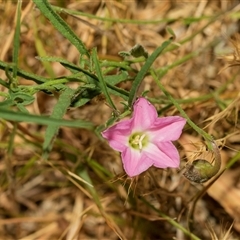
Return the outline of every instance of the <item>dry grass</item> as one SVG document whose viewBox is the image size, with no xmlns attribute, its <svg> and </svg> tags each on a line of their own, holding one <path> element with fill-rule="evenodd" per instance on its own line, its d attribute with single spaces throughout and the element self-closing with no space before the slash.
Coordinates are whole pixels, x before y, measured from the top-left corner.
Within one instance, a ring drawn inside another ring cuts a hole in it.
<svg viewBox="0 0 240 240">
<path fill-rule="evenodd" d="M 182 232 L 171 225 L 141 201 L 138 197 L 143 196 L 157 208 L 171 217 L 177 219 L 182 226 L 187 227 L 187 215 L 190 199 L 202 189 L 202 185 L 192 185 L 176 170 L 151 169 L 133 182 L 124 176 L 120 156 L 90 131 L 79 129 L 62 128 L 47 163 L 41 160 L 41 144 L 44 137 L 45 127 L 33 124 L 21 123 L 17 125 L 13 148 L 9 149 L 10 136 L 14 129 L 14 123 L 0 120 L 0 239 L 67 239 L 156 239 L 186 239 Z M 239 17 L 240 5 L 233 1 L 142 1 L 78 1 L 68 0 L 66 1 L 50 1 L 56 5 L 101 17 L 138 20 L 149 20 L 166 19 L 156 24 L 138 24 L 119 22 L 109 22 L 82 16 L 77 18 L 62 12 L 62 16 L 88 48 L 97 47 L 100 59 L 121 60 L 117 52 L 129 50 L 137 43 L 143 45 L 150 53 L 169 37 L 165 27 L 171 27 L 177 36 L 175 42 L 179 43 L 199 31 L 195 37 L 182 43 L 180 47 L 166 53 L 155 62 L 154 67 L 158 69 L 171 64 L 189 54 L 196 52 L 195 56 L 169 71 L 161 80 L 171 94 L 178 100 L 193 99 L 182 103 L 182 107 L 194 122 L 218 139 L 224 165 L 240 150 L 240 124 L 239 120 L 240 94 L 239 52 L 240 41 L 236 34 L 239 30 Z M 195 228 L 194 233 L 202 239 L 235 239 L 240 232 L 240 217 L 239 162 L 224 173 L 202 199 L 198 201 L 195 213 Z M 78 52 L 50 24 L 40 13 L 31 1 L 23 1 L 20 56 L 20 68 L 41 75 L 49 76 L 45 67 L 34 57 L 45 53 L 37 51 L 36 38 L 40 39 L 46 54 L 65 58 L 75 64 L 78 60 Z M 0 5 L 0 21 L 1 25 L 0 36 L 0 60 L 10 62 L 12 57 L 12 46 L 14 30 L 14 19 L 16 8 L 14 1 L 3 1 Z M 112 112 L 103 101 L 93 101 L 81 108 L 70 110 L 67 118 L 86 119 L 99 125 L 107 121 Z M 207 156 L 202 139 L 191 129 L 187 127 L 177 145 L 182 158 L 181 168 L 201 151 L 202 158 Z M 27 109 L 34 114 L 49 114 L 56 101 L 55 97 L 39 92 L 34 103 Z M 148 96 L 160 100 L 156 106 L 159 110 L 166 106 L 165 97 L 159 90 L 151 77 L 147 76 L 140 90 L 150 90 Z M 91 192 L 91 188 L 80 181 L 79 174 L 82 168 L 87 171 L 96 190 L 97 198 Z M 61 76 L 69 74 L 59 63 L 52 63 L 51 67 L 53 76 Z M 165 110 L 164 115 L 178 114 L 175 107 Z M 207 26 L 209 19 L 201 16 L 213 16 L 217 13 L 221 14 Z M 105 168 L 110 174 L 97 171 L 95 163 Z M 194 22 L 186 23 L 191 17 L 200 18 Z M 33 84 L 28 80 L 20 79 L 22 84 Z M 232 224 L 231 236 L 224 238 Z M 0 79 L 6 79 L 5 73 L 0 70 Z M 132 86 L 125 82 L 121 87 L 127 89 Z M 210 98 L 206 97 L 209 93 L 214 93 Z M 136 64 L 136 69 L 140 69 L 140 65 Z"/>
</svg>

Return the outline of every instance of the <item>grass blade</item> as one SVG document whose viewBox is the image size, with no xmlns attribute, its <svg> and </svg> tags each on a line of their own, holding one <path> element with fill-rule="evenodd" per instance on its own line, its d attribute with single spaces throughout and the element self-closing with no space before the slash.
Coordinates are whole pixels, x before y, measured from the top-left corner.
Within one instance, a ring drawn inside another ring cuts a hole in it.
<svg viewBox="0 0 240 240">
<path fill-rule="evenodd" d="M 163 44 L 159 47 L 150 55 L 141 69 L 138 73 L 134 81 L 133 82 L 132 87 L 129 94 L 129 101 L 128 99 L 129 106 L 132 106 L 133 102 L 135 101 L 137 92 L 140 85 L 144 77 L 150 68 L 153 63 L 156 59 L 162 52 L 172 41 L 170 40 L 163 42 Z"/>
<path fill-rule="evenodd" d="M 63 19 L 54 11 L 52 7 L 47 0 L 43 0 L 41 1 L 37 0 L 33 0 L 33 1 L 40 10 L 41 12 L 45 17 L 49 19 L 49 20 L 56 29 L 74 45 L 82 55 L 85 55 L 89 57 L 89 54 L 84 44 L 83 43 L 77 36 Z"/>
<path fill-rule="evenodd" d="M 54 126 L 55 125 L 59 125 L 68 127 L 79 128 L 93 129 L 93 124 L 85 121 L 81 120 L 72 121 L 54 118 L 50 117 L 34 115 L 29 114 L 25 113 L 8 110 L 3 107 L 0 107 L 0 119 L 3 119 L 18 122 L 28 122 L 45 125 L 50 125 Z"/>
<path fill-rule="evenodd" d="M 54 118 L 58 119 L 62 119 L 71 103 L 71 100 L 73 96 L 75 91 L 74 90 L 70 88 L 66 88 L 61 94 L 57 103 L 54 107 L 51 117 Z M 53 144 L 55 138 L 57 134 L 60 127 L 60 124 L 55 124 L 57 125 L 49 125 L 46 130 L 44 143 L 43 144 L 43 158 L 46 159 L 47 159 L 50 151 L 51 151 Z"/>
<path fill-rule="evenodd" d="M 42 77 L 38 75 L 24 71 L 24 70 L 17 69 L 17 76 L 19 76 L 29 80 L 33 80 L 35 82 L 39 84 L 46 82 L 50 79 L 43 77 Z M 13 72 L 14 67 L 13 64 L 11 66 L 10 63 L 5 63 L 7 62 L 0 61 L 0 69 L 5 70 L 11 72 Z"/>
<path fill-rule="evenodd" d="M 99 80 L 99 84 L 102 91 L 106 98 L 106 100 L 111 107 L 116 110 L 116 108 L 111 98 L 110 97 L 107 87 L 107 85 L 103 77 L 99 62 L 98 58 L 97 57 L 97 52 L 95 47 L 93 50 L 93 55 L 92 55 L 96 73 Z"/>
</svg>

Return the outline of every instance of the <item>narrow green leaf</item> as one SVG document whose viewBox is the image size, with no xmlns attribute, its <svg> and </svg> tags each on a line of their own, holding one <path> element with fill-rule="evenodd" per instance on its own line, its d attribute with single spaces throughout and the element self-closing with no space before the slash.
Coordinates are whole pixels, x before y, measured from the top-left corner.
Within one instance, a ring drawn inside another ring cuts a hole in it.
<svg viewBox="0 0 240 240">
<path fill-rule="evenodd" d="M 5 88 L 9 88 L 9 84 L 5 81 L 1 79 L 0 80 L 0 85 L 4 86 Z"/>
<path fill-rule="evenodd" d="M 85 55 L 89 57 L 89 54 L 84 44 L 83 43 L 77 36 L 63 19 L 55 12 L 50 4 L 47 0 L 40 0 L 42 1 L 37 0 L 33 0 L 33 1 L 39 9 L 44 16 L 49 19 L 49 20 L 56 29 L 74 45 L 82 55 Z"/>
<path fill-rule="evenodd" d="M 150 55 L 141 69 L 138 73 L 136 77 L 133 82 L 132 87 L 129 94 L 129 101 L 128 99 L 129 106 L 132 106 L 136 98 L 136 95 L 139 87 L 141 83 L 151 66 L 156 59 L 162 52 L 171 42 L 171 40 L 167 40 L 169 41 L 162 42 L 164 43 L 159 47 Z"/>
<path fill-rule="evenodd" d="M 46 82 L 50 79 L 42 77 L 32 73 L 27 72 L 23 70 L 17 69 L 17 76 L 19 76 L 29 80 L 33 80 L 35 82 L 39 84 L 42 83 Z M 5 71 L 13 72 L 13 68 L 14 68 L 12 63 L 8 63 L 1 61 L 0 62 L 0 69 L 4 70 Z"/>
<path fill-rule="evenodd" d="M 68 127 L 79 128 L 93 129 L 93 125 L 92 123 L 81 120 L 72 121 L 54 118 L 50 117 L 34 115 L 8 110 L 3 107 L 0 107 L 0 119 L 3 119 L 18 122 L 30 122 L 45 125 L 50 125 L 54 126 L 55 125 L 59 125 Z"/>
<path fill-rule="evenodd" d="M 61 92 L 63 93 L 61 93 L 58 101 L 54 107 L 51 117 L 51 118 L 62 119 L 71 103 L 71 100 L 74 94 L 75 90 L 74 90 L 70 88 L 66 88 L 66 89 Z M 61 125 L 59 124 L 55 124 L 57 125 L 49 125 L 46 130 L 44 143 L 43 144 L 43 158 L 46 159 L 47 159 L 50 152 L 52 148 L 54 141 L 55 138 Z"/>
<path fill-rule="evenodd" d="M 57 57 L 47 56 L 43 57 L 35 57 L 41 61 L 56 62 L 58 62 L 65 67 L 74 73 L 81 72 L 82 72 L 87 75 L 91 77 L 91 78 L 95 78 L 97 81 L 97 77 L 93 74 L 89 72 L 89 71 L 74 64 L 70 62 L 65 59 Z"/>
<path fill-rule="evenodd" d="M 74 15 L 78 15 L 90 18 L 91 19 L 95 19 L 106 22 L 112 22 L 130 24 L 138 24 L 136 25 L 142 24 L 146 25 L 149 24 L 153 24 L 168 23 L 173 22 L 177 20 L 179 21 L 181 19 L 177 18 L 161 18 L 157 20 L 149 20 L 133 19 L 129 19 L 123 18 L 125 19 L 116 18 L 108 17 L 110 18 L 104 17 L 102 17 L 95 14 L 91 14 L 86 12 L 64 8 L 57 6 L 52 6 L 55 11 L 60 12 L 65 12 Z"/>
<path fill-rule="evenodd" d="M 110 97 L 107 87 L 106 83 L 103 77 L 99 62 L 97 55 L 97 51 L 95 47 L 92 52 L 93 61 L 95 66 L 96 73 L 99 80 L 99 84 L 102 91 L 106 98 L 106 100 L 111 107 L 116 110 L 116 108 L 111 98 Z"/>
</svg>

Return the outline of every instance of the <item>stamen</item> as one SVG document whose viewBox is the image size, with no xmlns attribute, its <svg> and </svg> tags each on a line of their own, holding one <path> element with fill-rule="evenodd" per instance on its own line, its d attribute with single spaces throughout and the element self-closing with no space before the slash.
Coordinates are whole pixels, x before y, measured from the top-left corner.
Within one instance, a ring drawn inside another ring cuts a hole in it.
<svg viewBox="0 0 240 240">
<path fill-rule="evenodd" d="M 146 134 L 142 132 L 136 132 L 132 134 L 129 139 L 129 143 L 131 147 L 137 150 L 141 150 L 140 151 L 145 147 L 148 142 L 148 139 Z"/>
<path fill-rule="evenodd" d="M 147 135 L 144 134 L 142 135 L 141 136 L 138 143 L 140 151 L 141 149 L 142 151 L 142 141 L 145 137 Z"/>
</svg>

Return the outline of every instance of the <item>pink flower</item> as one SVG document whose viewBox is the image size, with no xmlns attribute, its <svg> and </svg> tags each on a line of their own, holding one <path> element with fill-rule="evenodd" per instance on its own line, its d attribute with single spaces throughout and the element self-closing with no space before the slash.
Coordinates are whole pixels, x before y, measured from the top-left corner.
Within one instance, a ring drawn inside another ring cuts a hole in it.
<svg viewBox="0 0 240 240">
<path fill-rule="evenodd" d="M 179 153 L 171 141 L 177 140 L 180 136 L 183 128 L 186 122 L 184 118 L 178 116 L 174 116 L 158 118 L 157 112 L 154 106 L 144 98 L 140 97 L 135 102 L 133 108 L 133 115 L 131 119 L 121 121 L 102 132 L 102 136 L 108 140 L 111 147 L 115 150 L 121 152 L 122 162 L 123 160 L 123 166 L 127 174 L 131 177 L 138 175 L 147 170 L 149 167 L 154 166 L 158 168 L 166 168 L 168 167 L 175 168 L 179 167 L 180 161 Z"/>
</svg>

